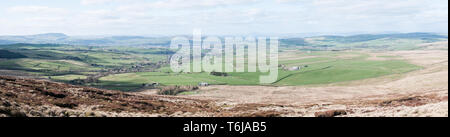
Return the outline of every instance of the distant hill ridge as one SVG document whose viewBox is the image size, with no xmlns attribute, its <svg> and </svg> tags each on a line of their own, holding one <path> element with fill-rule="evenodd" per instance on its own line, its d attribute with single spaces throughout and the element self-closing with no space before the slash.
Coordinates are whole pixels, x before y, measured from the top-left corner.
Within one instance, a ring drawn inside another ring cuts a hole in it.
<svg viewBox="0 0 450 137">
<path fill-rule="evenodd" d="M 63 44 L 76 45 L 99 46 L 169 46 L 171 37 L 156 37 L 134 36 L 116 36 L 94 37 L 74 37 L 61 33 L 44 33 L 46 34 L 41 34 L 21 36 L 0 36 L 0 45 L 15 44 L 21 43 L 40 44 Z M 380 39 L 390 38 L 403 39 L 446 39 L 449 37 L 447 35 L 443 35 L 432 33 L 428 33 L 418 32 L 416 33 L 404 33 L 382 34 L 363 34 L 347 36 L 329 35 L 310 37 L 308 38 L 314 38 L 321 37 L 326 38 L 326 40 L 339 42 L 343 43 L 360 42 L 373 40 Z M 281 43 L 285 45 L 292 45 L 297 46 L 306 45 L 305 39 L 300 37 L 294 37 L 288 38 L 281 39 Z"/>
<path fill-rule="evenodd" d="M 348 36 L 336 36 L 332 35 L 326 36 L 321 36 L 328 39 L 337 41 L 342 42 L 348 42 L 346 43 L 353 42 L 359 42 L 373 40 L 387 38 L 394 38 L 413 39 L 435 39 L 448 38 L 448 36 L 441 35 L 432 33 L 423 33 L 417 32 L 419 33 L 408 33 L 388 34 L 364 34 Z"/>
</svg>

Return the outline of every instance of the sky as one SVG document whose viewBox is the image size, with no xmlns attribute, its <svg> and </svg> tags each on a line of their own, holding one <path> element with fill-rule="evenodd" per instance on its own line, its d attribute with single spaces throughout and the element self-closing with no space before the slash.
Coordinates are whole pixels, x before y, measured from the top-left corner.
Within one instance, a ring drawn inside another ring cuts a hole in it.
<svg viewBox="0 0 450 137">
<path fill-rule="evenodd" d="M 448 0 L 0 0 L 0 35 L 25 35 L 45 33 L 64 33 L 70 35 L 179 35 L 192 34 L 194 29 L 200 29 L 204 34 L 215 35 L 251 35 L 255 34 L 274 35 L 310 33 L 335 34 L 356 33 L 374 33 L 397 32 L 401 33 L 414 32 L 425 32 L 448 33 Z"/>
</svg>

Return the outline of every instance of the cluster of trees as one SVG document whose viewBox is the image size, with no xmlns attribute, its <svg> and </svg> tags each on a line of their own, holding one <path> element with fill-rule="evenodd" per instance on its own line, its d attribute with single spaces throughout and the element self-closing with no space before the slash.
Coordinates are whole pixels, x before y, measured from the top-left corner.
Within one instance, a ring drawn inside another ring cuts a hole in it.
<svg viewBox="0 0 450 137">
<path fill-rule="evenodd" d="M 223 76 L 224 77 L 228 76 L 228 74 L 223 72 L 211 72 L 210 75 L 219 76 Z"/>
<path fill-rule="evenodd" d="M 83 85 L 89 83 L 99 83 L 99 78 L 97 77 L 89 77 L 85 79 L 77 79 L 69 81 L 70 84 L 75 85 Z"/>
<path fill-rule="evenodd" d="M 0 58 L 10 59 L 21 58 L 27 58 L 27 56 L 17 53 L 11 52 L 7 50 L 0 50 Z"/>
</svg>

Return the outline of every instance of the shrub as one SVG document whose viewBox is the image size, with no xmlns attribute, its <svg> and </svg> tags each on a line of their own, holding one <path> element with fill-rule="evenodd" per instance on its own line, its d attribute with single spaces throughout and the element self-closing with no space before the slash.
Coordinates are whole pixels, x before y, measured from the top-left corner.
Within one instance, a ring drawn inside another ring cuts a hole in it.
<svg viewBox="0 0 450 137">
<path fill-rule="evenodd" d="M 219 72 L 211 72 L 210 75 L 218 76 L 222 76 L 225 77 L 229 75 L 227 73 Z"/>
<path fill-rule="evenodd" d="M 167 87 L 162 87 L 158 92 L 159 95 L 177 95 L 184 92 L 197 90 L 199 89 L 198 86 L 165 86 Z"/>
<path fill-rule="evenodd" d="M 343 115 L 347 115 L 347 112 L 344 110 L 328 110 L 330 111 L 320 112 L 315 112 L 315 116 L 318 117 L 333 117 Z"/>
</svg>

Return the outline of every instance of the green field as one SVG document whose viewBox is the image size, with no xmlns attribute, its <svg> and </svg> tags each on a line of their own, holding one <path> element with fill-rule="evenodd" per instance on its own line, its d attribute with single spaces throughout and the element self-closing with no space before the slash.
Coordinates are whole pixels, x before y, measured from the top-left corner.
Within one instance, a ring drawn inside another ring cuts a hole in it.
<svg viewBox="0 0 450 137">
<path fill-rule="evenodd" d="M 344 52 L 340 53 L 332 52 L 322 52 L 320 53 L 311 53 L 310 56 L 315 56 L 312 58 L 293 60 L 281 60 L 280 63 L 289 66 L 293 64 L 299 65 L 300 64 L 310 66 L 298 71 L 287 71 L 279 68 L 279 72 L 278 81 L 270 85 L 281 86 L 314 85 L 315 84 L 326 84 L 358 80 L 408 72 L 422 68 L 421 67 L 413 65 L 401 60 L 389 60 L 379 61 L 367 60 L 368 55 L 356 52 Z M 131 73 L 111 75 L 100 79 L 101 83 L 97 86 L 108 87 L 112 89 L 130 90 L 137 89 L 144 83 L 151 83 L 155 82 L 160 83 L 163 85 L 196 85 L 201 82 L 207 82 L 214 85 L 260 85 L 258 77 L 265 74 L 259 73 L 227 73 L 230 75 L 225 77 L 219 76 L 214 76 L 207 73 L 178 73 L 156 72 L 140 72 L 138 73 Z M 354 55 L 349 58 L 340 59 L 339 56 L 345 56 Z M 129 86 L 131 85 L 135 85 L 137 87 Z M 305 56 L 305 54 L 301 54 L 301 56 Z"/>
<path fill-rule="evenodd" d="M 49 77 L 53 80 L 62 81 L 68 81 L 76 79 L 84 79 L 87 77 L 84 75 L 63 75 L 59 76 L 55 76 Z"/>
<path fill-rule="evenodd" d="M 227 73 L 228 77 L 214 76 L 207 73 L 175 73 L 170 70 L 167 59 L 176 52 L 167 48 L 168 39 L 152 39 L 157 41 L 161 40 L 157 47 L 149 46 L 83 46 L 52 44 L 20 44 L 0 45 L 0 70 L 11 70 L 20 75 L 25 73 L 29 76 L 34 76 L 38 78 L 44 78 L 65 83 L 125 91 L 135 91 L 143 88 L 143 84 L 158 83 L 162 85 L 196 85 L 201 82 L 206 82 L 213 85 L 260 85 L 259 77 L 267 74 L 257 73 Z M 294 38 L 280 39 L 279 56 L 279 64 L 287 68 L 279 67 L 278 81 L 265 85 L 274 86 L 288 86 L 319 85 L 353 81 L 395 74 L 399 74 L 421 69 L 421 67 L 410 64 L 396 56 L 376 56 L 381 60 L 371 60 L 371 53 L 380 53 L 388 51 L 411 50 L 423 50 L 427 48 L 419 44 L 448 41 L 449 36 L 425 33 L 409 33 L 405 34 L 356 35 L 352 36 L 320 36 L 305 38 Z M 289 71 L 285 69 L 296 66 L 304 66 L 300 71 Z M 246 55 L 235 59 L 247 59 Z M 448 47 L 441 48 L 447 51 Z"/>
<path fill-rule="evenodd" d="M 38 75 L 42 78 L 50 78 L 55 81 L 68 82 L 72 80 L 82 79 L 86 79 L 89 74 L 95 74 L 110 69 L 118 69 L 130 67 L 136 64 L 161 61 L 167 59 L 168 54 L 174 53 L 164 49 L 154 48 L 142 49 L 144 48 L 102 47 L 89 47 L 81 46 L 77 47 L 69 46 L 38 46 L 28 45 L 19 47 L 21 48 L 6 47 L 3 52 L 8 54 L 19 53 L 20 55 L 15 58 L 0 60 L 0 69 L 24 71 L 29 73 Z M 403 73 L 419 69 L 421 68 L 390 56 L 379 56 L 387 59 L 381 61 L 367 60 L 371 56 L 366 53 L 357 51 L 353 52 L 343 51 L 317 51 L 311 52 L 291 51 L 285 52 L 281 51 L 280 55 L 290 54 L 290 56 L 280 59 L 279 63 L 287 67 L 308 65 L 309 66 L 298 71 L 288 71 L 280 68 L 277 82 L 268 85 L 281 86 L 314 85 L 351 81 L 377 77 L 393 74 Z M 173 73 L 167 65 L 152 72 L 138 72 L 114 74 L 108 75 L 100 78 L 98 83 L 86 83 L 85 86 L 92 86 L 102 88 L 126 91 L 133 91 L 141 89 L 143 84 L 152 83 L 159 83 L 162 85 L 196 85 L 201 82 L 206 82 L 213 85 L 260 85 L 259 80 L 259 76 L 267 74 L 257 73 L 230 73 L 225 77 L 211 75 L 207 73 Z"/>
<path fill-rule="evenodd" d="M 28 59 L 15 59 L 3 61 L 0 62 L 0 69 L 20 70 L 24 70 L 31 71 L 36 73 L 40 73 L 44 74 L 48 72 L 52 72 L 56 73 L 60 72 L 79 71 L 90 71 L 101 70 L 98 68 L 89 67 L 87 64 L 81 62 L 70 60 L 46 60 L 30 59 L 26 58 Z"/>
<path fill-rule="evenodd" d="M 9 70 L 15 70 L 28 72 L 28 73 L 41 76 L 58 76 L 74 74 L 80 75 L 81 74 L 90 74 L 109 69 L 113 69 L 128 68 L 139 63 L 153 63 L 167 59 L 165 52 L 172 52 L 165 49 L 155 48 L 134 48 L 112 47 L 100 47 L 78 46 L 61 45 L 21 44 L 16 44 L 14 45 L 0 45 L 0 53 L 3 53 L 0 57 L 0 69 Z"/>
</svg>

